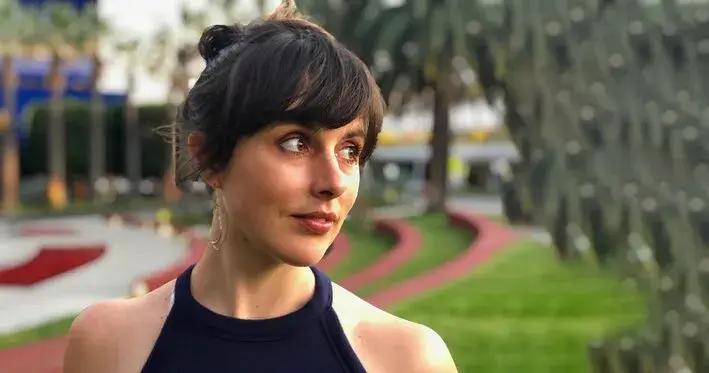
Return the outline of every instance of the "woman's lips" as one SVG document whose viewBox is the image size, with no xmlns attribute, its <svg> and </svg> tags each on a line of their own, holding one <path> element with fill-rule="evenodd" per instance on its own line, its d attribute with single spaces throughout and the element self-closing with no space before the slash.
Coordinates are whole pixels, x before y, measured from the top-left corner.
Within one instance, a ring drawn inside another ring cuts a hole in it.
<svg viewBox="0 0 709 373">
<path fill-rule="evenodd" d="M 322 218 L 311 217 L 303 216 L 294 216 L 294 218 L 302 224 L 305 228 L 311 232 L 319 235 L 323 235 L 327 233 L 331 230 L 334 225 L 334 221 L 329 220 Z"/>
</svg>

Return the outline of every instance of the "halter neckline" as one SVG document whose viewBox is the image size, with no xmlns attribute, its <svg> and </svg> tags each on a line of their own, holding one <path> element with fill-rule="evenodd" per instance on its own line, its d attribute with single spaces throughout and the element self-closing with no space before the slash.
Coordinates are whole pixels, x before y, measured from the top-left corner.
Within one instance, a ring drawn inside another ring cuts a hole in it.
<svg viewBox="0 0 709 373">
<path fill-rule="evenodd" d="M 222 337 L 243 340 L 273 340 L 282 338 L 297 330 L 320 320 L 325 311 L 332 306 L 332 285 L 327 276 L 315 267 L 311 267 L 315 280 L 315 289 L 312 297 L 303 307 L 289 314 L 275 318 L 255 320 L 236 318 L 219 314 L 209 309 L 200 303 L 194 298 L 191 288 L 191 276 L 194 266 L 190 266 L 176 281 L 171 298 L 171 312 L 189 322 L 196 327 L 203 328 Z"/>
</svg>

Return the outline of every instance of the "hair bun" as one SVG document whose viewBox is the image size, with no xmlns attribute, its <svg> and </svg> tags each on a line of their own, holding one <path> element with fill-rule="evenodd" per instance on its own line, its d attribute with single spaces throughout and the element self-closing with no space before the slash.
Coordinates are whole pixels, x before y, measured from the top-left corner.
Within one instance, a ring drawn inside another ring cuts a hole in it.
<svg viewBox="0 0 709 373">
<path fill-rule="evenodd" d="M 208 63 L 218 56 L 219 52 L 225 48 L 240 41 L 242 34 L 241 28 L 237 25 L 233 26 L 221 25 L 213 25 L 204 30 L 200 38 L 198 45 L 199 52 L 203 59 Z"/>
<path fill-rule="evenodd" d="M 270 21 L 274 21 L 292 19 L 300 18 L 297 11 L 296 7 L 295 0 L 282 0 L 274 12 L 266 17 L 266 20 Z"/>
</svg>

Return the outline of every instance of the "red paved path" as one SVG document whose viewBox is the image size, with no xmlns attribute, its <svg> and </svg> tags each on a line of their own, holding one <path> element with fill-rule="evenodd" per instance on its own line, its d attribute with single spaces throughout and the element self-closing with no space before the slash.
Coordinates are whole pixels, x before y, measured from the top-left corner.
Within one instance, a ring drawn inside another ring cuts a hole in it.
<svg viewBox="0 0 709 373">
<path fill-rule="evenodd" d="M 318 268 L 324 271 L 328 270 L 335 267 L 349 256 L 351 249 L 350 242 L 349 238 L 345 232 L 341 231 L 335 239 L 333 243 L 332 249 L 322 259 L 318 265 Z"/>
<path fill-rule="evenodd" d="M 39 283 L 74 270 L 79 267 L 84 266 L 102 257 L 106 251 L 105 245 L 101 244 L 93 244 L 85 245 L 69 245 L 62 247 L 42 246 L 33 257 L 26 261 L 9 266 L 4 267 L 0 265 L 0 285 L 5 286 L 21 286 L 25 287 L 35 285 Z"/>
<path fill-rule="evenodd" d="M 509 243 L 520 237 L 517 233 L 506 227 L 481 216 L 456 212 L 452 212 L 448 214 L 454 223 L 464 228 L 473 230 L 478 233 L 477 239 L 464 253 L 447 263 L 422 275 L 405 281 L 383 291 L 374 294 L 366 299 L 371 303 L 382 308 L 390 306 L 407 298 L 442 286 L 465 275 L 488 260 Z M 62 336 L 56 338 L 42 341 L 25 346 L 8 350 L 0 350 L 0 373 L 60 373 L 63 354 L 66 343 L 66 337 Z"/>
<path fill-rule="evenodd" d="M 462 254 L 446 263 L 421 275 L 407 280 L 367 297 L 367 301 L 380 308 L 385 308 L 403 300 L 440 287 L 464 276 L 485 262 L 511 242 L 521 237 L 516 232 L 483 216 L 450 211 L 449 218 L 454 224 L 477 233 L 477 238 Z"/>
<path fill-rule="evenodd" d="M 349 290 L 354 292 L 366 285 L 378 280 L 396 269 L 410 260 L 419 250 L 422 244 L 422 238 L 417 228 L 412 225 L 405 220 L 401 219 L 380 219 L 375 222 L 377 231 L 384 232 L 393 235 L 396 239 L 396 243 L 393 248 L 383 255 L 373 264 L 355 273 L 350 275 L 340 282 L 340 285 Z"/>
<path fill-rule="evenodd" d="M 5 350 L 0 350 L 0 372 L 5 373 L 57 373 L 61 371 L 61 365 L 66 344 L 66 340 L 65 336 L 61 336 L 54 338 L 40 341 L 22 347 Z"/>
</svg>

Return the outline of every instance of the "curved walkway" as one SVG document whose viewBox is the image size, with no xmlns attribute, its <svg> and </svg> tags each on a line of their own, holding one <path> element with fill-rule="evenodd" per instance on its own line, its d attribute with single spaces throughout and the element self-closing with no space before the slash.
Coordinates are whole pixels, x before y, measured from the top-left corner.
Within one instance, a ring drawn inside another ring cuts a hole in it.
<svg viewBox="0 0 709 373">
<path fill-rule="evenodd" d="M 385 308 L 409 298 L 440 287 L 446 284 L 461 278 L 477 267 L 486 262 L 496 253 L 513 241 L 521 237 L 518 233 L 483 216 L 461 212 L 448 212 L 449 218 L 454 224 L 477 233 L 477 238 L 461 255 L 446 263 L 425 273 L 397 284 L 391 287 L 368 296 L 366 300 L 377 307 Z"/>
<path fill-rule="evenodd" d="M 442 286 L 464 276 L 479 265 L 484 263 L 508 244 L 521 236 L 508 227 L 498 224 L 482 216 L 460 212 L 449 212 L 449 217 L 453 223 L 477 233 L 477 239 L 463 254 L 441 266 L 421 275 L 395 285 L 390 288 L 367 297 L 368 301 L 378 307 L 385 308 L 405 299 Z M 58 337 L 11 350 L 0 351 L 0 365 L 3 373 L 61 373 L 61 360 L 65 344 L 65 338 Z M 397 246 L 408 239 L 410 243 L 421 242 L 421 238 L 415 228 L 407 232 L 400 224 L 397 228 L 400 240 Z M 378 262 L 385 262 L 388 266 L 401 264 L 416 253 L 409 248 L 407 254 L 387 255 Z M 384 272 L 385 264 L 375 264 L 374 270 L 370 270 L 371 282 Z M 358 287 L 370 282 L 363 280 L 350 280 L 350 286 Z M 396 219 L 392 220 L 387 219 L 389 227 L 397 226 Z M 175 246 L 177 241 L 161 239 L 163 243 L 170 242 Z M 143 233 L 155 237 L 154 233 L 147 233 L 143 228 Z M 125 239 L 127 235 L 123 232 L 121 238 Z M 144 245 L 136 245 L 137 248 L 144 248 Z M 363 279 L 369 276 L 357 275 Z M 394 259 L 385 260 L 387 256 Z M 147 270 L 142 273 L 153 273 Z M 38 360 L 36 356 L 43 356 Z M 131 232 L 132 235 L 138 232 Z"/>
<path fill-rule="evenodd" d="M 63 357 L 67 341 L 65 336 L 61 336 L 34 342 L 28 345 L 7 350 L 0 350 L 0 366 L 2 373 L 62 373 L 62 367 Z"/>
<path fill-rule="evenodd" d="M 6 333 L 16 329 L 34 326 L 46 321 L 78 313 L 87 306 L 108 298 L 117 298 L 126 296 L 136 278 L 159 271 L 177 261 L 187 253 L 185 247 L 176 240 L 161 237 L 151 230 L 143 229 L 127 224 L 117 224 L 116 218 L 111 225 L 102 216 L 84 216 L 23 223 L 17 230 L 21 235 L 0 238 L 0 267 L 16 266 L 34 255 L 39 248 L 50 243 L 56 247 L 82 246 L 103 242 L 107 251 L 90 265 L 81 267 L 30 287 L 0 287 L 0 333 Z M 16 348 L 0 350 L 0 373 L 60 373 L 66 338 L 61 336 Z"/>
<path fill-rule="evenodd" d="M 347 234 L 342 229 L 335 239 L 330 250 L 322 259 L 318 265 L 318 268 L 325 271 L 336 266 L 349 256 L 351 249 L 350 240 Z"/>
<path fill-rule="evenodd" d="M 151 232 L 126 226 L 120 227 L 110 227 L 100 215 L 57 219 L 50 219 L 37 223 L 23 223 L 17 228 L 22 233 L 32 232 L 32 235 L 0 237 L 0 268 L 18 268 L 29 261 L 42 250 L 95 247 L 105 247 L 104 254 L 93 260 L 90 265 L 78 266 L 72 270 L 57 275 L 47 280 L 28 286 L 0 286 L 0 334 L 34 326 L 50 320 L 77 313 L 87 306 L 107 298 L 123 297 L 128 295 L 131 283 L 137 278 L 165 267 L 183 255 L 184 247 L 174 240 L 165 239 Z M 66 234 L 74 230 L 77 234 Z"/>
<path fill-rule="evenodd" d="M 380 232 L 394 236 L 397 243 L 374 263 L 359 271 L 343 279 L 339 284 L 350 291 L 354 292 L 366 285 L 374 282 L 385 276 L 407 262 L 414 257 L 421 247 L 422 243 L 422 237 L 418 229 L 403 219 L 377 219 L 374 224 L 376 229 Z"/>
</svg>

